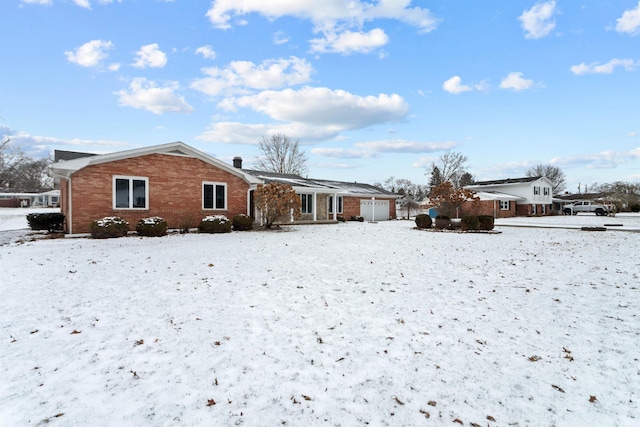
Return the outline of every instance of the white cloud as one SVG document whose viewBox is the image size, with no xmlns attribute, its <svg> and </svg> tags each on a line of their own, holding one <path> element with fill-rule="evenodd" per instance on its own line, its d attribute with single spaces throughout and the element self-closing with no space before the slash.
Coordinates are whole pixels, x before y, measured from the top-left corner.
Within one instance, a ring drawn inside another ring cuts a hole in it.
<svg viewBox="0 0 640 427">
<path fill-rule="evenodd" d="M 531 88 L 534 84 L 533 80 L 526 79 L 522 77 L 523 73 L 519 72 L 511 72 L 508 76 L 503 79 L 500 84 L 500 88 L 505 89 L 511 89 L 517 91 L 519 91 Z"/>
<path fill-rule="evenodd" d="M 367 158 L 376 157 L 381 153 L 429 153 L 448 150 L 458 145 L 457 143 L 450 141 L 441 143 L 427 142 L 419 142 L 403 140 L 385 140 L 381 141 L 359 142 L 352 145 L 356 148 L 326 148 L 318 147 L 311 150 L 313 154 L 319 155 L 324 157 L 344 159 L 357 158 Z"/>
<path fill-rule="evenodd" d="M 216 54 L 215 52 L 210 45 L 205 45 L 207 46 L 202 46 L 197 48 L 195 52 L 202 55 L 204 58 L 209 59 L 214 59 L 216 58 Z"/>
<path fill-rule="evenodd" d="M 53 4 L 53 0 L 22 0 L 23 3 L 28 4 L 32 4 L 49 5 Z"/>
<path fill-rule="evenodd" d="M 278 45 L 282 45 L 288 43 L 290 39 L 289 38 L 286 34 L 281 31 L 278 31 L 273 34 L 273 40 L 274 44 Z"/>
<path fill-rule="evenodd" d="M 252 13 L 260 14 L 272 20 L 285 16 L 290 16 L 310 20 L 314 26 L 314 32 L 323 34 L 322 38 L 312 40 L 312 48 L 319 52 L 368 52 L 387 43 L 388 38 L 385 33 L 378 29 L 367 32 L 362 32 L 363 23 L 379 19 L 393 19 L 418 28 L 422 32 L 428 32 L 436 29 L 437 21 L 428 9 L 417 7 L 410 8 L 411 0 L 379 0 L 375 3 L 359 0 L 326 0 L 322 1 L 312 0 L 282 1 L 247 0 L 216 0 L 212 5 L 206 15 L 215 27 L 223 29 L 232 28 L 231 19 Z"/>
<path fill-rule="evenodd" d="M 445 81 L 442 86 L 444 90 L 452 94 L 458 94 L 469 91 L 474 90 L 470 86 L 462 85 L 460 77 L 456 75 Z"/>
<path fill-rule="evenodd" d="M 376 28 L 366 33 L 362 32 L 345 31 L 337 34 L 334 31 L 326 32 L 323 38 L 315 39 L 311 39 L 311 51 L 321 53 L 338 53 L 346 55 L 352 53 L 368 53 L 388 44 L 388 37 L 384 31 L 378 28 Z"/>
<path fill-rule="evenodd" d="M 328 126 L 311 126 L 301 123 L 282 123 L 260 124 L 251 124 L 236 122 L 220 121 L 214 118 L 210 127 L 195 139 L 211 142 L 222 143 L 235 143 L 257 145 L 263 135 L 285 134 L 295 140 L 300 140 L 303 144 L 311 142 L 322 141 L 334 138 L 338 135 L 339 129 Z"/>
<path fill-rule="evenodd" d="M 92 40 L 75 49 L 75 51 L 68 51 L 64 52 L 69 61 L 85 67 L 94 67 L 99 65 L 102 60 L 108 57 L 106 51 L 112 49 L 113 45 L 110 41 L 96 40 Z"/>
<path fill-rule="evenodd" d="M 604 64 L 596 62 L 589 64 L 582 63 L 578 65 L 573 65 L 570 69 L 575 75 L 594 74 L 611 74 L 616 67 L 623 67 L 626 71 L 631 71 L 635 68 L 636 64 L 632 59 L 621 59 L 615 58 Z"/>
<path fill-rule="evenodd" d="M 621 17 L 617 19 L 616 31 L 622 33 L 628 33 L 632 35 L 636 35 L 640 34 L 640 0 L 635 9 L 626 10 Z"/>
<path fill-rule="evenodd" d="M 121 105 L 149 111 L 155 114 L 162 114 L 168 112 L 174 112 L 189 113 L 193 111 L 193 107 L 187 103 L 183 97 L 175 93 L 179 88 L 177 82 L 169 82 L 160 88 L 155 82 L 150 81 L 145 78 L 136 78 L 130 83 L 129 90 L 121 90 L 115 93 L 119 96 L 119 104 Z"/>
<path fill-rule="evenodd" d="M 233 110 L 239 107 L 248 108 L 265 114 L 271 118 L 280 121 L 287 121 L 304 123 L 310 125 L 334 126 L 341 130 L 362 128 L 376 124 L 404 120 L 408 111 L 408 105 L 401 96 L 394 94 L 390 95 L 384 94 L 363 97 L 341 90 L 333 90 L 322 87 L 305 87 L 299 90 L 287 89 L 280 91 L 265 91 L 258 94 L 226 100 L 220 107 Z"/>
<path fill-rule="evenodd" d="M 167 57 L 165 53 L 160 50 L 157 42 L 152 44 L 144 45 L 136 52 L 136 61 L 132 65 L 137 68 L 144 68 L 148 67 L 157 68 L 161 68 L 165 66 L 167 62 Z"/>
<path fill-rule="evenodd" d="M 118 71 L 120 69 L 121 65 L 120 63 L 113 63 L 109 65 L 108 68 L 111 71 Z"/>
<path fill-rule="evenodd" d="M 246 93 L 251 90 L 261 90 L 278 88 L 306 83 L 310 81 L 313 68 L 305 59 L 291 57 L 287 59 L 275 59 L 265 61 L 258 65 L 248 61 L 234 61 L 224 68 L 213 67 L 201 69 L 208 77 L 197 79 L 191 84 L 191 88 L 212 96 L 237 93 Z"/>
<path fill-rule="evenodd" d="M 596 153 L 570 157 L 559 157 L 550 159 L 550 163 L 561 167 L 575 167 L 591 169 L 611 169 L 628 162 L 637 160 L 640 156 L 640 149 L 635 149 L 635 150 L 619 152 L 613 151 L 604 151 Z"/>
<path fill-rule="evenodd" d="M 78 6 L 88 9 L 91 9 L 91 5 L 89 1 L 90 0 L 72 0 L 74 1 L 72 2 Z"/>
<path fill-rule="evenodd" d="M 276 122 L 269 124 L 250 124 L 220 121 L 215 117 L 210 128 L 196 139 L 216 142 L 257 144 L 261 136 L 277 133 L 284 133 L 305 143 L 339 138 L 341 132 L 404 119 L 408 111 L 408 104 L 398 95 L 384 95 L 361 97 L 344 91 L 307 87 L 300 90 L 266 91 L 256 95 L 227 99 L 219 104 L 220 108 L 234 110 L 241 108 L 248 108 L 265 114 Z"/>
<path fill-rule="evenodd" d="M 553 0 L 547 2 L 535 4 L 532 8 L 523 12 L 517 19 L 521 22 L 521 26 L 525 32 L 525 38 L 530 39 L 537 39 L 547 36 L 555 27 L 555 22 L 552 18 L 555 12 L 556 2 Z"/>
</svg>

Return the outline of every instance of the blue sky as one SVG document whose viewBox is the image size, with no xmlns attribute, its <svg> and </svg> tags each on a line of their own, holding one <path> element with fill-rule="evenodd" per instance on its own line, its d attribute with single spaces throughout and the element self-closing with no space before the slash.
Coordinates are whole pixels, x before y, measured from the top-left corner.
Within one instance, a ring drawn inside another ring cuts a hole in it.
<svg viewBox="0 0 640 427">
<path fill-rule="evenodd" d="M 31 155 L 40 157 L 58 149 L 103 153 L 180 140 L 229 163 L 234 156 L 243 156 L 245 167 L 250 167 L 260 139 L 279 132 L 299 141 L 307 154 L 309 177 L 364 182 L 382 181 L 391 176 L 426 184 L 425 168 L 449 149 L 469 157 L 469 171 L 479 180 L 522 177 L 530 166 L 549 163 L 565 171 L 570 192 L 579 185 L 618 181 L 640 182 L 640 0 L 541 1 L 291 0 L 2 0 L 3 33 L 0 45 L 0 133 Z"/>
</svg>

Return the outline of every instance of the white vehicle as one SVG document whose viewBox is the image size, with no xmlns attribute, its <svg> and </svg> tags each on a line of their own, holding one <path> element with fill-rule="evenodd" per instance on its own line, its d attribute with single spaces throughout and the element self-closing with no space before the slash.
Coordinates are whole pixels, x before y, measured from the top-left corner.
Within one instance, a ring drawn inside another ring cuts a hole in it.
<svg viewBox="0 0 640 427">
<path fill-rule="evenodd" d="M 594 213 L 599 216 L 603 216 L 608 215 L 613 213 L 614 211 L 613 205 L 602 204 L 598 203 L 588 200 L 584 201 L 580 201 L 569 204 L 563 206 L 563 213 L 566 215 L 576 215 L 579 213 Z"/>
</svg>

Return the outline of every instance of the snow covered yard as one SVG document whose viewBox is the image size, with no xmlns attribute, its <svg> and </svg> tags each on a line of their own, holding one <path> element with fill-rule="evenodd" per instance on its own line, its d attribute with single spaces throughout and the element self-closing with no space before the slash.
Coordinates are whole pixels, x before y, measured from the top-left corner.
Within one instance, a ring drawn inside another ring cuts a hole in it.
<svg viewBox="0 0 640 427">
<path fill-rule="evenodd" d="M 161 238 L 131 237 L 111 240 L 65 239 L 5 243 L 0 246 L 1 283 L 0 314 L 0 426 L 31 425 L 318 425 L 471 425 L 638 425 L 640 421 L 640 297 L 639 234 L 627 232 L 588 232 L 565 229 L 498 227 L 502 234 L 467 234 L 416 231 L 410 221 L 290 227 L 281 232 L 236 232 L 225 235 L 174 235 Z"/>
</svg>

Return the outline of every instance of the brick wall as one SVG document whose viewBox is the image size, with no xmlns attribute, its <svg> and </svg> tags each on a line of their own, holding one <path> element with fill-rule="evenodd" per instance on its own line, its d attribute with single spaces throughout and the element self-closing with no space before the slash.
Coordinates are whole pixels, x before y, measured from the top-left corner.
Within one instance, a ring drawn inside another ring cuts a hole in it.
<svg viewBox="0 0 640 427">
<path fill-rule="evenodd" d="M 205 215 L 222 214 L 232 219 L 234 215 L 242 213 L 247 214 L 247 192 L 250 185 L 239 177 L 198 159 L 187 157 L 162 154 L 153 154 L 90 166 L 72 174 L 73 233 L 87 233 L 89 225 L 93 220 L 107 216 L 121 216 L 130 223 L 130 229 L 134 229 L 138 220 L 144 217 L 160 216 L 166 219 L 170 228 L 179 228 L 186 219 L 191 218 L 191 226 L 196 227 Z M 113 209 L 113 175 L 143 177 L 148 178 L 149 193 L 148 210 Z M 203 181 L 227 183 L 227 205 L 225 210 L 202 210 L 202 185 Z M 61 200 L 64 214 L 68 206 L 67 183 L 61 180 Z"/>
</svg>

